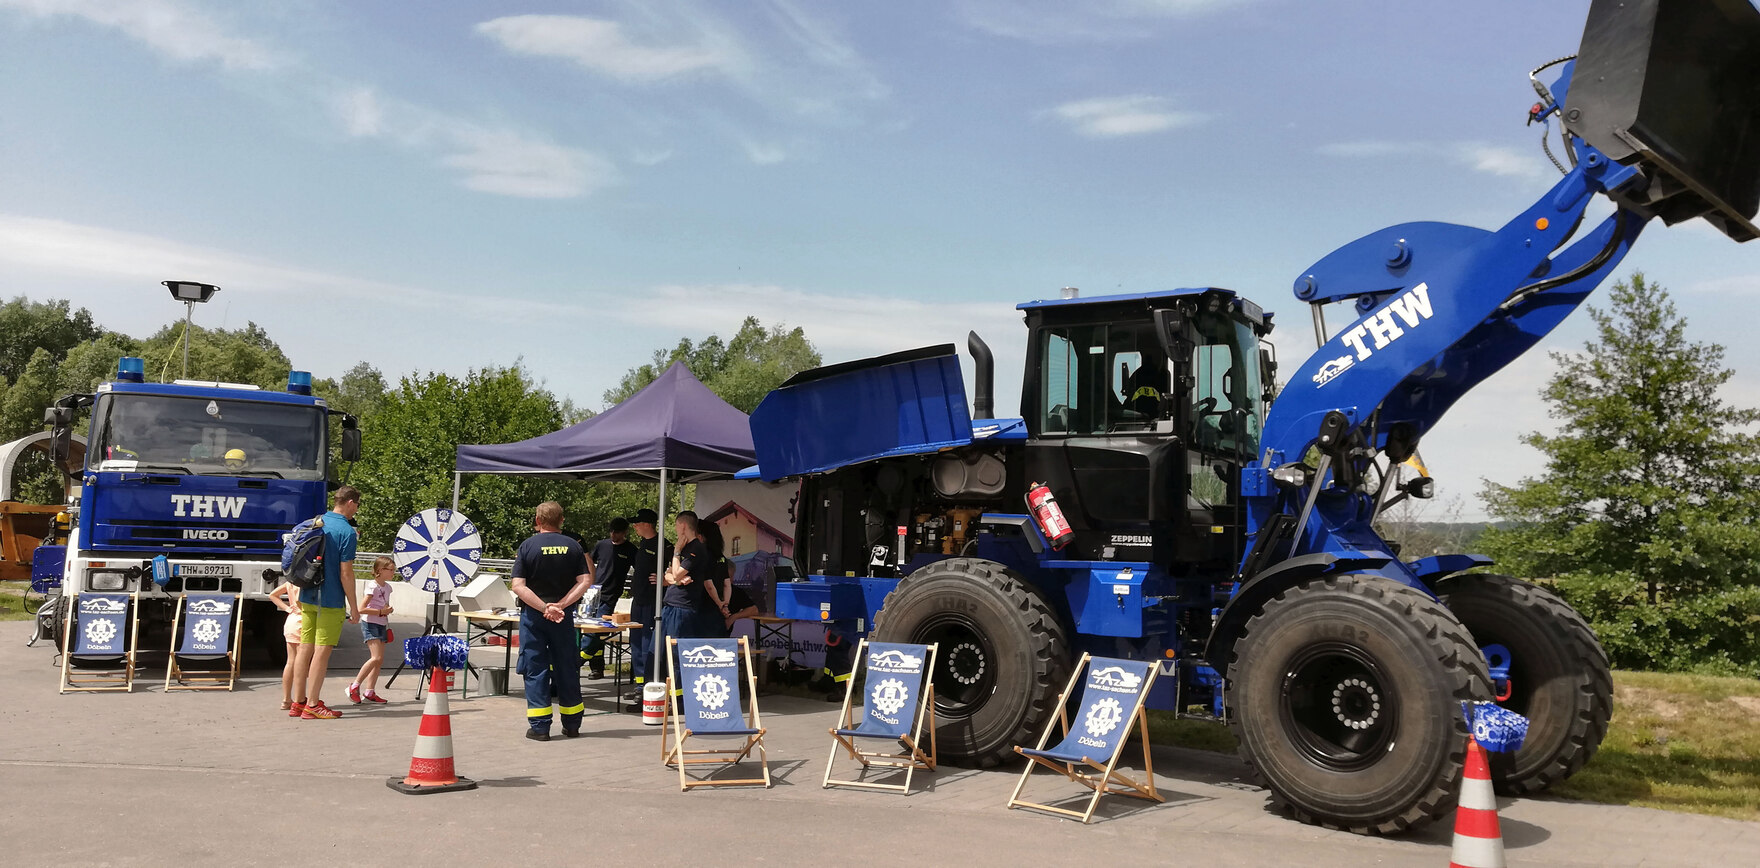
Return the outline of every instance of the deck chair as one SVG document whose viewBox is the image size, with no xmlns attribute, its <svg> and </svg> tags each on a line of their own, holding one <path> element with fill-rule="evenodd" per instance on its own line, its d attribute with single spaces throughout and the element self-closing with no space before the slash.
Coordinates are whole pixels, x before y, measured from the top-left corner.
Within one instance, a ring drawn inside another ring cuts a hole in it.
<svg viewBox="0 0 1760 868">
<path fill-rule="evenodd" d="M 834 739 L 822 787 L 852 786 L 908 793 L 912 775 L 918 769 L 933 771 L 936 765 L 933 671 L 937 646 L 869 642 L 863 639 L 857 646 L 853 671 L 837 724 L 828 731 Z M 862 771 L 855 780 L 832 780 L 831 773 L 840 750 L 859 763 Z M 885 784 L 862 780 L 867 770 L 874 767 L 905 769 L 904 784 Z M 862 721 L 853 727 L 853 699 L 857 677 L 867 672 Z M 925 717 L 928 724 L 929 746 L 926 752 L 921 745 Z M 885 750 L 864 750 L 861 744 L 879 742 L 888 746 Z"/>
<path fill-rule="evenodd" d="M 242 606 L 238 594 L 185 594 L 177 608 L 171 631 L 174 641 L 167 667 L 165 690 L 233 690 L 240 667 L 239 641 Z M 184 663 L 209 664 L 189 670 L 184 669 Z M 227 663 L 225 670 L 211 666 L 220 661 Z"/>
<path fill-rule="evenodd" d="M 749 644 L 744 636 L 734 639 L 667 639 L 668 715 L 661 730 L 664 763 L 678 767 L 681 791 L 701 786 L 771 785 L 762 725 L 757 705 L 756 681 Z M 712 764 L 726 767 L 741 762 L 756 749 L 762 771 L 762 778 L 691 780 L 685 772 L 688 765 Z M 692 739 L 732 742 L 728 747 L 691 750 L 687 746 Z M 742 710 L 739 670 L 743 662 L 750 710 Z"/>
<path fill-rule="evenodd" d="M 138 628 L 138 595 L 134 593 L 76 593 L 70 595 L 69 610 L 62 637 L 62 666 L 60 691 L 132 691 Z"/>
<path fill-rule="evenodd" d="M 1055 723 L 1048 723 L 1036 749 L 1016 747 L 1015 751 L 1030 760 L 1008 803 L 1009 808 L 1023 806 L 1080 819 L 1085 824 L 1090 821 L 1101 794 L 1126 795 L 1158 802 L 1164 801 L 1155 789 L 1146 718 L 1142 707 L 1159 669 L 1153 662 L 1091 657 L 1085 653 L 1058 701 L 1058 720 L 1064 731 L 1062 742 L 1046 750 Z M 1042 765 L 1094 791 L 1084 812 L 1021 800 L 1020 795 L 1034 768 Z M 1116 768 L 1134 722 L 1140 726 L 1144 771 L 1140 783 Z M 1079 682 L 1084 684 L 1078 723 L 1072 729 L 1068 716 L 1068 698 Z"/>
</svg>

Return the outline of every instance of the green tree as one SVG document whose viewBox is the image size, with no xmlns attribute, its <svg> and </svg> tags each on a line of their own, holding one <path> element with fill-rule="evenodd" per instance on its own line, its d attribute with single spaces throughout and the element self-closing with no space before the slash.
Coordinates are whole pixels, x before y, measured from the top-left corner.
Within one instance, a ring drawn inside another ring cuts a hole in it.
<svg viewBox="0 0 1760 868">
<path fill-rule="evenodd" d="M 257 385 L 266 389 L 284 389 L 292 364 L 278 345 L 253 321 L 243 328 L 227 330 L 191 326 L 187 337 L 190 360 L 188 378 Z M 182 362 L 185 327 L 183 323 L 172 323 L 141 343 L 139 350 L 148 380 L 166 382 L 183 378 Z"/>
<path fill-rule="evenodd" d="M 114 380 L 118 362 L 124 356 L 138 356 L 140 349 L 139 342 L 127 336 L 115 333 L 106 333 L 96 338 L 83 342 L 69 350 L 59 367 L 56 382 L 57 396 L 78 393 L 90 393 L 101 383 Z"/>
<path fill-rule="evenodd" d="M 363 458 L 350 481 L 360 487 L 365 498 L 359 518 L 364 550 L 390 551 L 400 522 L 426 508 L 451 504 L 455 455 L 459 445 L 515 442 L 557 430 L 564 422 L 556 397 L 536 384 L 522 366 L 473 370 L 461 378 L 442 373 L 407 377 L 385 395 L 363 437 Z M 626 515 L 641 503 L 633 488 L 518 476 L 470 475 L 463 479 L 459 506 L 480 528 L 487 557 L 507 557 L 532 530 L 533 508 L 544 500 L 557 500 L 565 506 L 565 526 L 592 542 L 612 515 Z"/>
<path fill-rule="evenodd" d="M 4 399 L 0 401 L 0 442 L 7 442 L 43 429 L 43 411 L 55 400 L 54 387 L 57 365 L 49 349 L 37 348 L 15 381 L 5 390 Z M 36 503 L 60 503 L 63 496 L 63 487 L 51 463 L 34 451 L 13 468 L 14 475 L 13 497 L 21 501 Z"/>
<path fill-rule="evenodd" d="M 103 333 L 93 322 L 90 312 L 83 308 L 70 312 L 69 302 L 65 300 L 34 302 L 20 296 L 0 305 L 0 380 L 16 381 L 37 350 L 46 350 L 53 361 L 59 361 L 74 347 L 82 342 L 95 339 Z"/>
<path fill-rule="evenodd" d="M 715 334 L 698 343 L 684 337 L 672 350 L 656 350 L 650 362 L 630 369 L 617 386 L 603 394 L 606 405 L 615 405 L 651 383 L 674 362 L 682 362 L 706 387 L 743 412 L 750 413 L 767 393 L 795 374 L 821 365 L 821 357 L 799 327 L 789 329 L 782 325 L 765 328 L 756 317 L 747 317 L 733 338 L 725 342 Z"/>
<path fill-rule="evenodd" d="M 1547 456 L 1545 473 L 1512 486 L 1487 484 L 1484 495 L 1491 516 L 1517 524 L 1486 531 L 1480 546 L 1513 573 L 1554 581 L 1559 591 L 1590 619 L 1618 666 L 1760 671 L 1760 463 L 1760 440 L 1746 430 L 1760 420 L 1760 411 L 1732 406 L 1718 396 L 1730 376 L 1720 345 L 1691 342 L 1666 289 L 1638 275 L 1611 288 L 1610 308 L 1589 310 L 1598 334 L 1580 353 L 1554 353 L 1559 369 L 1541 393 L 1561 427 L 1558 434 L 1529 433 L 1522 440 Z"/>
</svg>

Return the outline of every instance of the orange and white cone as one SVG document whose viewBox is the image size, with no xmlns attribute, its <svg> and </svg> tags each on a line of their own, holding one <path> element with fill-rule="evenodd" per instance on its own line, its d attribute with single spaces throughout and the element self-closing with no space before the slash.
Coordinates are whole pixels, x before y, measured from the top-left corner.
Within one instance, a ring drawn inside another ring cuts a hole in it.
<svg viewBox="0 0 1760 868">
<path fill-rule="evenodd" d="M 1469 734 L 1463 781 L 1458 802 L 1450 868 L 1505 868 L 1504 851 L 1493 786 L 1490 778 L 1487 753 Z"/>
<path fill-rule="evenodd" d="M 391 788 L 407 794 L 416 794 L 475 789 L 478 784 L 473 780 L 457 777 L 454 764 L 448 700 L 451 672 L 435 666 L 430 677 L 430 687 L 413 752 L 408 775 L 403 778 L 389 778 L 386 784 Z"/>
</svg>

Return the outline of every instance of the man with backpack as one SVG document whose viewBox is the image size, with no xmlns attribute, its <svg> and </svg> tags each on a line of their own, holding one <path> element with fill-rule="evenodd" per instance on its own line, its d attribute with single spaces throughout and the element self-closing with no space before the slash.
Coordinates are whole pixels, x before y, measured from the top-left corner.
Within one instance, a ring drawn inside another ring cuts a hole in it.
<svg viewBox="0 0 1760 868">
<path fill-rule="evenodd" d="M 300 642 L 294 673 L 294 700 L 288 716 L 306 719 L 336 719 L 342 714 L 325 705 L 320 696 L 330 656 L 340 639 L 343 622 L 356 623 L 360 617 L 353 567 L 358 537 L 351 521 L 360 507 L 361 493 L 355 488 L 344 484 L 334 492 L 334 507 L 323 516 L 323 583 L 315 587 L 303 588 L 299 595 L 302 619 Z"/>
</svg>

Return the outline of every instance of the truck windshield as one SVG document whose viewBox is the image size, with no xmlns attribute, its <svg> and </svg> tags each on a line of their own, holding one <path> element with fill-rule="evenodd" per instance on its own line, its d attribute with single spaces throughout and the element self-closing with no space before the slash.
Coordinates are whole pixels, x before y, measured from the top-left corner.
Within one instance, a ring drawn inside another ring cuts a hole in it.
<svg viewBox="0 0 1760 868">
<path fill-rule="evenodd" d="M 113 394 L 101 396 L 95 407 L 88 463 L 91 470 L 146 470 L 197 475 L 256 476 L 306 480 L 324 478 L 325 413 L 322 408 L 233 399 L 213 399 L 157 395 Z"/>
</svg>

